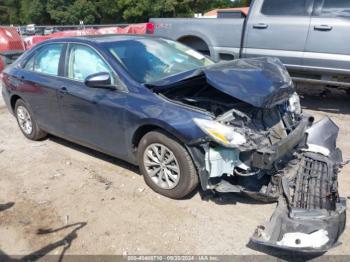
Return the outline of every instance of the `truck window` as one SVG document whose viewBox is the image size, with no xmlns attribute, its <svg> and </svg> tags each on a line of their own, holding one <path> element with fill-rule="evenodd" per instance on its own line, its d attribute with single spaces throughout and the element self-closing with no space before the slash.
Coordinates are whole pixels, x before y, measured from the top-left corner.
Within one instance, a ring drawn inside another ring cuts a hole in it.
<svg viewBox="0 0 350 262">
<path fill-rule="evenodd" d="M 306 7 L 307 1 L 308 0 L 265 0 L 262 7 L 261 12 L 263 14 L 273 16 L 308 16 Z"/>
<path fill-rule="evenodd" d="M 327 17 L 350 17 L 350 1 L 348 0 L 324 0 L 323 3 L 323 5 L 321 9 L 320 16 Z"/>
</svg>

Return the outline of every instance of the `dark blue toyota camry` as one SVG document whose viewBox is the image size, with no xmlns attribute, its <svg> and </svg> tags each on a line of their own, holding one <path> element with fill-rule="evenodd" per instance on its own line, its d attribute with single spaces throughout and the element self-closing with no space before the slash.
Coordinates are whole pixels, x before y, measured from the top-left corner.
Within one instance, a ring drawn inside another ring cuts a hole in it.
<svg viewBox="0 0 350 262">
<path fill-rule="evenodd" d="M 138 165 L 147 184 L 155 191 L 168 197 L 179 199 L 188 195 L 200 184 L 202 189 L 223 193 L 241 193 L 262 201 L 279 201 L 279 205 L 269 224 L 256 230 L 252 238 L 256 243 L 290 250 L 307 251 L 325 251 L 335 244 L 345 225 L 345 200 L 338 196 L 337 179 L 342 162 L 342 155 L 336 144 L 338 128 L 328 117 L 314 123 L 314 118 L 303 113 L 289 74 L 278 59 L 270 58 L 243 59 L 229 62 L 215 63 L 197 51 L 171 40 L 146 36 L 90 36 L 49 40 L 37 45 L 25 53 L 1 74 L 2 93 L 9 110 L 14 115 L 23 134 L 30 140 L 41 140 L 49 133 Z"/>
</svg>

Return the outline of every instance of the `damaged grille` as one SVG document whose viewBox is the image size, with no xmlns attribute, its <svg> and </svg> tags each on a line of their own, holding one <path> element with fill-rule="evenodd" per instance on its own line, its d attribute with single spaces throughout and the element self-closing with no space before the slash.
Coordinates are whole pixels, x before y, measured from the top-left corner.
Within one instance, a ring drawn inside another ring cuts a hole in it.
<svg viewBox="0 0 350 262">
<path fill-rule="evenodd" d="M 294 192 L 291 203 L 292 207 L 307 209 L 320 209 L 335 210 L 338 197 L 337 192 L 337 170 L 334 169 L 334 165 L 325 157 L 313 154 L 305 154 L 301 160 L 299 168 L 296 175 L 294 186 Z"/>
</svg>

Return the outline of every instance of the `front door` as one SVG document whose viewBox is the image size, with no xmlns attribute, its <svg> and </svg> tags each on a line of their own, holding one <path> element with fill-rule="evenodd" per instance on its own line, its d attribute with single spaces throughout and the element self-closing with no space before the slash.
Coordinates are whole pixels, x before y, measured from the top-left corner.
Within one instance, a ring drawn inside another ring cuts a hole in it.
<svg viewBox="0 0 350 262">
<path fill-rule="evenodd" d="M 118 90 L 118 78 L 110 67 L 98 52 L 86 45 L 76 44 L 69 44 L 66 62 L 66 72 L 67 82 L 60 92 L 59 99 L 63 119 L 65 127 L 65 133 L 67 137 L 87 146 L 92 147 L 110 154 L 123 158 L 127 153 L 125 149 L 125 131 L 124 120 L 125 105 L 127 94 L 125 91 Z M 114 89 L 92 88 L 85 85 L 84 81 L 88 75 L 104 72 L 110 73 L 112 81 L 116 88 Z"/>
<path fill-rule="evenodd" d="M 254 7 L 248 18 L 246 28 L 245 40 L 243 52 L 243 57 L 259 57 L 263 56 L 278 57 L 287 67 L 292 68 L 302 66 L 302 59 L 309 28 L 313 3 L 313 0 L 265 0 L 255 2 Z"/>
</svg>

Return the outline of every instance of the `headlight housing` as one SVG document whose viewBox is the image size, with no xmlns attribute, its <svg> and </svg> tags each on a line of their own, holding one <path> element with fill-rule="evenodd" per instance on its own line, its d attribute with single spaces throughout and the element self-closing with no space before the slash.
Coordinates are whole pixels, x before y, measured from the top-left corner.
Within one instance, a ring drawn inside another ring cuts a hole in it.
<svg viewBox="0 0 350 262">
<path fill-rule="evenodd" d="M 216 121 L 212 120 L 201 119 L 195 118 L 193 120 L 200 129 L 209 136 L 215 141 L 220 144 L 227 147 L 237 147 L 246 143 L 247 141 L 244 135 L 241 134 L 236 131 L 235 128 L 222 124 Z"/>
<path fill-rule="evenodd" d="M 289 103 L 288 110 L 289 111 L 298 115 L 300 115 L 302 112 L 301 104 L 300 103 L 300 99 L 299 95 L 295 92 L 289 99 Z"/>
</svg>

